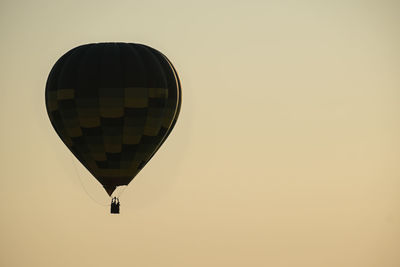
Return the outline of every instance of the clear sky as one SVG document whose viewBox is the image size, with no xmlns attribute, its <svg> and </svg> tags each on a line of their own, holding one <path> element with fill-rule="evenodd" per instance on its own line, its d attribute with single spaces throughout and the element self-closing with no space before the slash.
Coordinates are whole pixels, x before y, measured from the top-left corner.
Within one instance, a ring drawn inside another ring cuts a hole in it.
<svg viewBox="0 0 400 267">
<path fill-rule="evenodd" d="M 400 127 L 400 2 L 386 0 L 366 1 L 215 1 L 152 0 L 144 1 L 61 1 L 39 0 L 32 1 L 0 0 L 0 7 L 0 266 L 46 266 L 241 267 L 245 266 L 260 267 L 395 267 L 400 266 Z M 105 194 L 72 156 L 51 127 L 44 104 L 44 88 L 49 71 L 57 59 L 68 50 L 81 44 L 106 41 L 136 42 L 150 45 L 167 55 L 178 71 L 183 85 L 183 104 L 180 117 L 174 131 L 154 158 L 133 181 L 121 197 L 121 215 L 110 215 L 107 207 L 97 204 L 108 202 Z"/>
</svg>

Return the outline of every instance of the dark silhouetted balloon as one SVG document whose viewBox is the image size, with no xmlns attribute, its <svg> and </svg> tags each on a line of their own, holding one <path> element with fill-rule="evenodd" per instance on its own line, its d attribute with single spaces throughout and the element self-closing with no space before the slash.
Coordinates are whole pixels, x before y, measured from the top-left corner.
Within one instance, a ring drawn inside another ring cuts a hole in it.
<svg viewBox="0 0 400 267">
<path fill-rule="evenodd" d="M 50 72 L 47 82 L 45 93 L 47 111 L 51 122 L 55 130 L 61 139 L 76 157 L 104 187 L 110 196 L 118 185 L 128 185 L 131 181 L 152 157 L 169 135 L 175 124 L 179 114 L 181 103 L 181 89 L 178 75 L 170 61 L 162 53 L 145 45 L 129 43 L 99 43 L 79 46 L 69 51 L 58 60 Z"/>
</svg>

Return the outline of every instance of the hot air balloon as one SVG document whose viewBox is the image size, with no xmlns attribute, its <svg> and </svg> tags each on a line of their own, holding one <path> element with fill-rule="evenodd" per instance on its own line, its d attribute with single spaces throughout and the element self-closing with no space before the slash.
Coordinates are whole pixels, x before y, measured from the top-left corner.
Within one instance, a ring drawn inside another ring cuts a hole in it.
<svg viewBox="0 0 400 267">
<path fill-rule="evenodd" d="M 79 46 L 64 54 L 54 65 L 48 77 L 45 92 L 45 96 L 47 112 L 52 125 L 59 137 L 74 155 L 103 187 L 110 197 L 118 186 L 128 185 L 153 156 L 167 138 L 174 127 L 178 117 L 181 105 L 181 87 L 177 73 L 171 62 L 160 52 L 146 45 L 130 43 L 93 43 Z"/>
</svg>

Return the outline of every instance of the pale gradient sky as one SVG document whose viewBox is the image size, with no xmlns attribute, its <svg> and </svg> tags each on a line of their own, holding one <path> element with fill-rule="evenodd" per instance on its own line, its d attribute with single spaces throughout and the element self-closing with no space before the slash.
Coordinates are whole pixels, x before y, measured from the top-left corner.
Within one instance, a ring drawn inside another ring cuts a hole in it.
<svg viewBox="0 0 400 267">
<path fill-rule="evenodd" d="M 0 266 L 49 266 L 238 267 L 400 267 L 400 24 L 400 1 L 241 1 L 100 1 L 0 0 L 0 195 Z M 149 45 L 166 54 L 178 70 L 183 85 L 183 104 L 180 117 L 174 131 L 154 158 L 133 181 L 121 197 L 121 215 L 111 216 L 107 208 L 97 204 L 108 199 L 58 138 L 48 120 L 44 103 L 44 88 L 49 71 L 57 59 L 68 50 L 80 44 L 105 41 L 137 42 Z"/>
</svg>

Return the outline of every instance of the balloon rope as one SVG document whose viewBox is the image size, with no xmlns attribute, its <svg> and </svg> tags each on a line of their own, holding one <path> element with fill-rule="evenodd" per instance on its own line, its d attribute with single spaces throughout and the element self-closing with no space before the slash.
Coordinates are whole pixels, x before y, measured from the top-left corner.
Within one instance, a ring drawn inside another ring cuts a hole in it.
<svg viewBox="0 0 400 267">
<path fill-rule="evenodd" d="M 112 195 L 113 196 L 114 196 L 118 198 L 123 194 L 127 187 L 127 185 L 123 186 L 117 186 L 116 190 L 115 191 Z"/>
<path fill-rule="evenodd" d="M 91 196 L 91 195 L 86 189 L 85 185 L 84 185 L 82 180 L 81 177 L 80 173 L 78 171 L 75 160 L 74 159 L 73 155 L 71 152 L 71 157 L 74 167 L 76 173 L 78 177 L 78 181 L 79 180 L 81 185 L 88 196 L 96 203 L 101 206 L 110 206 L 110 204 L 104 204 L 99 202 Z"/>
</svg>

